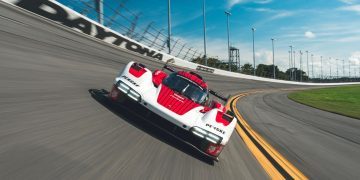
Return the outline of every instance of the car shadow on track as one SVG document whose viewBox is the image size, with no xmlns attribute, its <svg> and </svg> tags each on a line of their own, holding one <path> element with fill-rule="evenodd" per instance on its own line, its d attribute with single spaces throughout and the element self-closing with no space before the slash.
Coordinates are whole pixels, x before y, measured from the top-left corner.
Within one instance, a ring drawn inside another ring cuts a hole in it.
<svg viewBox="0 0 360 180">
<path fill-rule="evenodd" d="M 136 103 L 128 100 L 122 104 L 116 104 L 112 102 L 106 97 L 107 91 L 102 89 L 103 90 L 93 89 L 89 89 L 88 91 L 95 100 L 122 119 L 129 123 L 135 127 L 167 144 L 203 162 L 213 166 L 214 164 L 214 160 L 208 157 L 195 148 L 181 140 L 172 136 L 171 133 L 164 130 L 165 128 L 161 127 L 164 119 Z"/>
</svg>

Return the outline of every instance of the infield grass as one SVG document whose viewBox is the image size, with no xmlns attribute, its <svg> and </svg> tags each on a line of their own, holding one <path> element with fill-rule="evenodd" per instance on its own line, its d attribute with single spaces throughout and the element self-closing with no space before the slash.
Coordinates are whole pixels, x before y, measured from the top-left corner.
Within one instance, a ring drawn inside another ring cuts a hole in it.
<svg viewBox="0 0 360 180">
<path fill-rule="evenodd" d="M 336 87 L 317 89 L 308 90 L 291 93 L 287 96 L 291 99 L 297 102 L 327 111 L 343 115 L 355 118 L 360 119 L 360 85 L 353 85 L 347 86 Z"/>
</svg>

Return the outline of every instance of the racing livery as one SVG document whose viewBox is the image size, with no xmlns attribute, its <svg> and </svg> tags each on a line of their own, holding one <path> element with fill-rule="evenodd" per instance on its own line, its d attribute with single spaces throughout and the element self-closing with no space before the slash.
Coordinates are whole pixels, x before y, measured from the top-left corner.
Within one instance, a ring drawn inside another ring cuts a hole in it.
<svg viewBox="0 0 360 180">
<path fill-rule="evenodd" d="M 234 130 L 237 121 L 234 117 L 225 112 L 226 110 L 224 106 L 218 102 L 208 98 L 210 93 L 224 100 L 227 100 L 208 88 L 208 86 L 201 76 L 193 72 L 181 71 L 176 71 L 166 64 L 162 70 L 151 71 L 142 64 L 134 62 L 130 62 L 126 66 L 115 79 L 114 84 L 108 96 L 109 99 L 114 102 L 124 102 L 125 99 L 130 99 L 138 103 L 171 123 L 176 128 L 181 130 L 182 137 L 187 133 L 186 141 L 195 147 L 203 153 L 215 160 L 219 160 L 217 158 L 228 141 Z M 172 72 L 168 74 L 164 72 L 164 68 Z"/>
</svg>

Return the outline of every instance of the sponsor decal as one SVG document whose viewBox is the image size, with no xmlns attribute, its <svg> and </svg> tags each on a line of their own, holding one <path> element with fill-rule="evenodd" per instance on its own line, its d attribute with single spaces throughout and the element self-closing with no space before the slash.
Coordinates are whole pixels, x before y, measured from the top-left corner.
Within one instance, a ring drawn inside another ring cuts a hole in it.
<svg viewBox="0 0 360 180">
<path fill-rule="evenodd" d="M 20 0 L 14 3 L 14 4 L 20 7 L 42 16 L 49 19 L 60 23 L 64 25 L 96 38 L 115 45 L 128 50 L 150 57 L 157 59 L 161 61 L 163 58 L 163 54 L 150 49 L 136 42 L 131 41 L 124 37 L 107 30 L 104 28 L 95 24 L 88 20 L 79 16 L 74 16 L 74 13 L 68 10 L 49 0 L 32 0 L 34 1 L 26 0 Z"/>
<path fill-rule="evenodd" d="M 170 96 L 174 98 L 183 103 L 185 98 L 182 97 L 176 94 L 171 94 Z"/>
<path fill-rule="evenodd" d="M 122 77 L 137 87 L 140 86 L 138 84 L 131 79 L 124 75 Z"/>
<path fill-rule="evenodd" d="M 212 73 L 214 73 L 214 69 L 203 66 L 199 66 L 201 65 L 197 66 L 196 70 L 201 71 Z"/>
<path fill-rule="evenodd" d="M 210 124 L 206 124 L 206 128 L 207 127 L 214 129 L 214 130 L 219 132 L 223 134 L 225 134 L 225 131 L 221 129 Z"/>
</svg>

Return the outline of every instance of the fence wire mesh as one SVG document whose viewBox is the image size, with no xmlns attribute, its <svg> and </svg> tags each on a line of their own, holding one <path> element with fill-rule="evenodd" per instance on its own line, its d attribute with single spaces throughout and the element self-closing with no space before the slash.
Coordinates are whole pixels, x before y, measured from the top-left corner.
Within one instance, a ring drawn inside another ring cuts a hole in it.
<svg viewBox="0 0 360 180">
<path fill-rule="evenodd" d="M 139 25 L 139 19 L 144 15 L 140 12 L 136 13 L 130 10 L 126 6 L 127 0 L 121 1 L 104 1 L 103 5 L 104 10 L 102 14 L 104 18 L 104 26 L 108 27 L 113 30 L 117 31 L 119 33 L 157 50 L 168 53 L 168 40 L 167 29 L 157 28 L 154 22 L 150 22 L 145 25 Z M 203 52 L 200 51 L 179 39 L 171 38 L 170 40 L 171 52 L 170 54 L 174 56 L 185 60 L 190 61 L 195 58 L 203 56 Z M 60 0 L 60 2 L 71 8 L 76 11 L 96 21 L 98 20 L 98 14 L 97 9 L 95 5 L 95 0 Z"/>
</svg>

